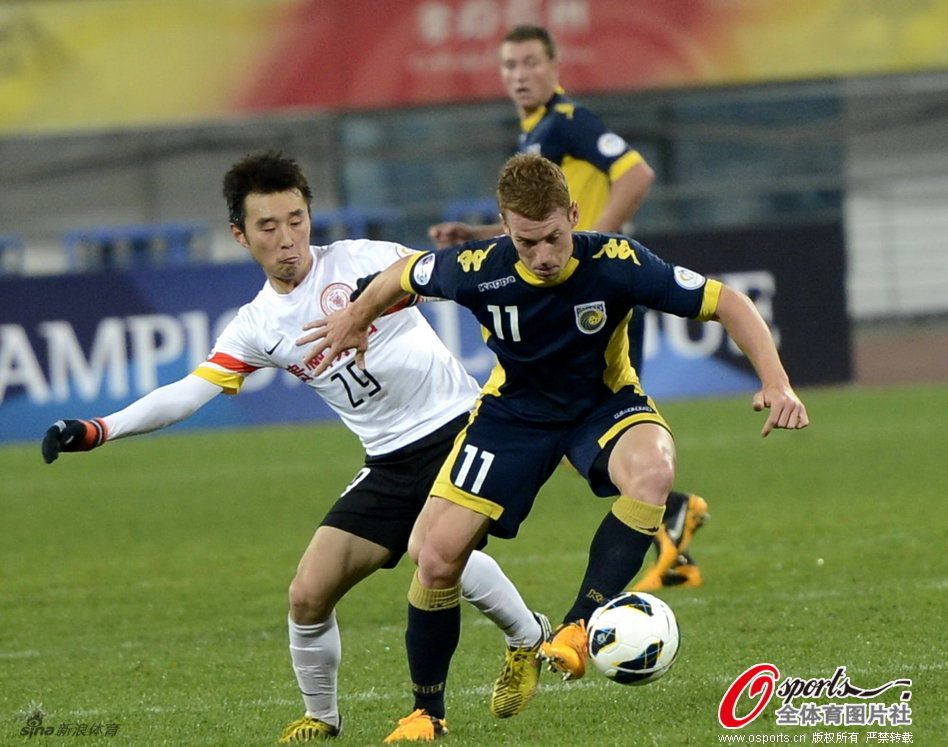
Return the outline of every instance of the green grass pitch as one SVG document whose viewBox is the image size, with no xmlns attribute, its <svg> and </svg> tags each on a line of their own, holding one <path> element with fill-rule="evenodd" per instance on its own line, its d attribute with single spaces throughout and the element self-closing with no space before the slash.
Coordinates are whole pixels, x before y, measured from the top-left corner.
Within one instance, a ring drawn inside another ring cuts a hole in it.
<svg viewBox="0 0 948 747">
<path fill-rule="evenodd" d="M 911 727 L 783 727 L 775 724 L 776 699 L 744 733 L 814 744 L 815 732 L 856 733 L 859 744 L 873 744 L 868 732 L 911 733 L 914 744 L 945 744 L 948 726 L 945 690 L 948 497 L 948 386 L 931 385 L 885 389 L 842 388 L 805 391 L 813 426 L 806 431 L 758 437 L 762 416 L 751 411 L 749 397 L 666 403 L 661 407 L 678 434 L 680 488 L 707 496 L 713 516 L 693 545 L 707 584 L 661 593 L 677 613 L 684 638 L 678 663 L 664 679 L 641 688 L 621 687 L 593 673 L 580 682 L 564 683 L 545 672 L 537 698 L 521 716 L 500 722 L 489 715 L 487 697 L 502 660 L 502 636 L 471 609 L 464 609 L 462 638 L 449 681 L 449 745 L 707 745 L 720 743 L 727 733 L 717 722 L 717 707 L 727 686 L 750 665 L 771 661 L 785 677 L 828 677 L 843 664 L 854 684 L 868 689 L 898 678 L 912 678 Z M 286 588 L 316 523 L 361 464 L 359 443 L 338 424 L 162 434 L 117 442 L 90 454 L 64 456 L 51 467 L 42 463 L 37 442 L 0 448 L 0 744 L 272 744 L 285 724 L 303 714 L 286 647 Z M 396 570 L 378 573 L 353 591 L 338 607 L 344 649 L 339 695 L 346 728 L 341 744 L 378 744 L 410 707 L 403 644 L 405 597 L 411 570 L 405 560 Z M 609 503 L 592 497 L 576 474 L 562 468 L 544 489 L 518 539 L 488 545 L 531 605 L 558 620 L 568 606 L 583 570 L 587 543 Z M 28 711 L 41 703 L 46 725 L 81 724 L 118 727 L 115 735 L 20 737 Z M 892 690 L 877 700 L 896 702 Z"/>
</svg>

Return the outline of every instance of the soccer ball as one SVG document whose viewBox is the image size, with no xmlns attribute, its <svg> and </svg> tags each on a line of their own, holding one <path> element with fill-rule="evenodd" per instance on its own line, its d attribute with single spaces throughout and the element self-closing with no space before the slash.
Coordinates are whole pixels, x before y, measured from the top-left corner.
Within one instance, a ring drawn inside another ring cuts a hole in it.
<svg viewBox="0 0 948 747">
<path fill-rule="evenodd" d="M 678 623 L 670 607 L 660 599 L 650 594 L 639 592 L 623 592 L 596 609 L 588 623 L 588 649 L 590 659 L 605 676 L 618 683 L 626 685 L 643 685 L 656 680 L 665 674 L 675 662 L 679 649 L 680 635 Z"/>
</svg>

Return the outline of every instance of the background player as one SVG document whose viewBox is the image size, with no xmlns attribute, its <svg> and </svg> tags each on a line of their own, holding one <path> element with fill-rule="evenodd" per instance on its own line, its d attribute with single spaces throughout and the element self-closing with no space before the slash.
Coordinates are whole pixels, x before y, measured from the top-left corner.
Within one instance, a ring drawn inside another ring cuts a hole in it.
<svg viewBox="0 0 948 747">
<path fill-rule="evenodd" d="M 230 168 L 223 181 L 233 235 L 265 272 L 266 281 L 254 300 L 243 306 L 219 337 L 208 359 L 183 379 L 157 389 L 122 410 L 102 418 L 59 421 L 48 430 L 41 449 L 48 464 L 63 451 L 85 451 L 113 440 L 156 430 L 185 419 L 222 392 L 237 395 L 248 374 L 270 366 L 291 372 L 325 400 L 360 439 L 366 451 L 365 464 L 321 522 L 301 559 L 289 591 L 289 635 L 291 656 L 307 714 L 285 728 L 281 742 L 337 737 L 341 726 L 337 700 L 337 674 L 342 650 L 334 607 L 350 588 L 379 568 L 393 568 L 405 551 L 410 532 L 439 467 L 468 417 L 478 388 L 415 308 L 384 317 L 372 329 L 374 352 L 371 369 L 361 371 L 346 354 L 317 374 L 293 343 L 303 323 L 345 306 L 358 278 L 385 268 L 410 251 L 393 243 L 362 240 L 343 241 L 320 247 L 309 246 L 311 189 L 295 161 L 273 152 L 251 155 Z M 493 559 L 476 551 L 463 575 L 463 595 L 503 629 L 508 645 L 505 665 L 491 696 L 491 712 L 500 717 L 512 716 L 525 708 L 536 688 L 538 675 L 537 648 L 550 629 L 545 617 L 532 613 Z"/>
<path fill-rule="evenodd" d="M 593 230 L 609 233 L 618 232 L 636 214 L 654 179 L 654 172 L 641 154 L 616 133 L 608 129 L 592 111 L 569 98 L 559 83 L 559 64 L 555 42 L 547 28 L 523 24 L 506 33 L 500 48 L 502 82 L 519 115 L 521 129 L 517 151 L 539 153 L 559 165 L 565 174 L 572 198 L 578 203 L 579 217 L 575 230 Z M 634 587 L 645 591 L 673 585 L 698 586 L 703 582 L 701 571 L 688 551 L 694 534 L 708 516 L 708 502 L 701 496 L 672 491 L 669 495 L 663 527 L 655 536 L 656 561 Z M 445 222 L 431 227 L 428 233 L 437 246 L 444 247 L 470 240 L 489 238 L 503 232 L 500 224 L 473 226 L 460 222 Z M 645 307 L 639 307 L 629 322 L 630 359 L 640 378 L 643 374 L 644 354 Z"/>
<path fill-rule="evenodd" d="M 579 217 L 561 169 L 541 156 L 521 154 L 507 161 L 496 190 L 506 235 L 401 260 L 374 279 L 359 300 L 337 313 L 308 325 L 298 344 L 317 343 L 306 355 L 322 371 L 333 357 L 354 348 L 364 364 L 372 320 L 409 292 L 448 298 L 468 307 L 488 333 L 487 344 L 499 360 L 471 418 L 444 464 L 412 534 L 410 549 L 419 566 L 409 591 L 408 655 L 416 708 L 385 741 L 432 739 L 443 731 L 445 681 L 460 629 L 459 580 L 466 559 L 487 533 L 514 538 L 537 493 L 565 454 L 600 497 L 618 496 L 592 539 L 586 572 L 574 602 L 552 641 L 541 645 L 541 655 L 569 679 L 584 675 L 587 652 L 585 621 L 600 603 L 623 589 L 637 571 L 660 524 L 675 471 L 675 446 L 667 423 L 642 390 L 626 354 L 626 321 L 636 303 L 684 317 L 720 321 L 753 365 L 762 385 L 753 398 L 754 409 L 771 408 L 761 434 L 780 428 L 799 429 L 808 425 L 807 411 L 791 387 L 766 324 L 747 295 L 686 269 L 670 266 L 628 236 L 571 232 Z"/>
<path fill-rule="evenodd" d="M 559 65 L 553 36 L 543 27 L 522 24 L 505 34 L 500 48 L 502 85 L 518 112 L 521 130 L 518 140 L 518 152 L 539 153 L 561 166 L 567 179 L 573 199 L 577 201 L 580 215 L 576 230 L 618 231 L 635 213 L 645 198 L 656 175 L 642 155 L 617 134 L 606 127 L 596 114 L 568 97 L 559 82 Z M 474 226 L 461 222 L 443 222 L 429 228 L 429 237 L 441 248 L 474 239 L 489 238 L 503 232 L 501 223 Z"/>
</svg>

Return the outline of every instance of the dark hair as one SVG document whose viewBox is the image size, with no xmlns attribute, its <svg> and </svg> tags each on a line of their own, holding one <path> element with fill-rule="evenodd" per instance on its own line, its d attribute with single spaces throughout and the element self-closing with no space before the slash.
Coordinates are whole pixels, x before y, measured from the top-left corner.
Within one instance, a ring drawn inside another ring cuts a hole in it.
<svg viewBox="0 0 948 747">
<path fill-rule="evenodd" d="M 288 191 L 296 189 L 301 193 L 309 210 L 312 202 L 312 193 L 307 181 L 296 161 L 275 150 L 269 150 L 248 155 L 232 166 L 223 178 L 223 193 L 228 209 L 230 221 L 244 231 L 246 214 L 245 199 L 249 193 L 269 194 Z"/>
<path fill-rule="evenodd" d="M 556 59 L 556 46 L 552 36 L 546 28 L 540 26 L 530 25 L 518 25 L 509 31 L 503 38 L 502 42 L 520 42 L 536 40 L 540 41 L 543 45 L 550 59 L 552 60 Z"/>
<path fill-rule="evenodd" d="M 510 211 L 531 220 L 543 220 L 558 208 L 568 212 L 571 205 L 571 200 L 565 175 L 557 165 L 548 159 L 537 154 L 526 153 L 513 156 L 505 163 L 498 180 L 496 195 L 500 212 L 506 217 Z"/>
</svg>

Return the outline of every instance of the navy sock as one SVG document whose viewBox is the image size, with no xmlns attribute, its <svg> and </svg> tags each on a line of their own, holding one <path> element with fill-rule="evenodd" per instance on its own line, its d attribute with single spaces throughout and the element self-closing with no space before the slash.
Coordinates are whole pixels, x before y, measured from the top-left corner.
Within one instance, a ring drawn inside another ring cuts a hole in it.
<svg viewBox="0 0 948 747">
<path fill-rule="evenodd" d="M 451 658 L 457 646 L 460 634 L 460 607 L 455 605 L 446 609 L 422 610 L 410 604 L 408 614 L 408 627 L 406 633 L 406 642 L 413 694 L 415 699 L 414 709 L 424 709 L 430 715 L 440 719 L 445 717 L 444 691 Z"/>
<path fill-rule="evenodd" d="M 593 538 L 590 548 L 587 569 L 574 604 L 564 618 L 564 623 L 581 619 L 588 620 L 594 610 L 610 598 L 624 590 L 641 567 L 645 556 L 652 544 L 652 536 L 633 529 L 621 521 L 610 511 L 604 518 Z"/>
</svg>

